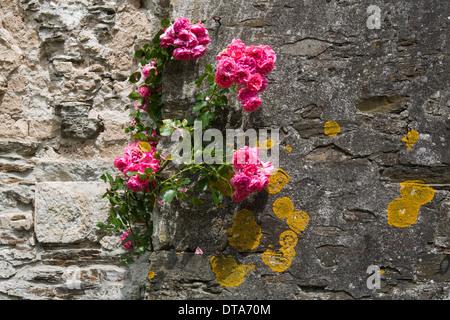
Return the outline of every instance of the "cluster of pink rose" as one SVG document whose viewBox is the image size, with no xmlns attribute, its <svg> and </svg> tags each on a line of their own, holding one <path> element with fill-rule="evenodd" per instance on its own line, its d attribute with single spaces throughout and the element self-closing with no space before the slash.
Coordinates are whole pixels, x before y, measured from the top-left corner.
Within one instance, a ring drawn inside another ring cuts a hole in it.
<svg viewBox="0 0 450 320">
<path fill-rule="evenodd" d="M 150 167 L 153 171 L 152 174 L 159 171 L 159 160 L 155 156 L 155 148 L 157 144 L 139 141 L 131 144 L 124 148 L 124 156 L 121 156 L 115 159 L 114 166 L 126 175 L 129 172 L 137 172 L 145 175 L 145 169 Z M 151 185 L 148 178 L 143 180 L 137 173 L 136 175 L 131 176 L 126 184 L 127 187 L 134 192 L 143 191 L 150 191 Z M 145 146 L 143 151 L 143 145 Z"/>
<path fill-rule="evenodd" d="M 124 244 L 123 245 L 126 250 L 130 250 L 132 248 L 132 244 L 131 241 L 128 241 Z M 121 237 L 121 242 L 123 242 L 131 233 L 131 231 L 126 231 L 128 232 L 123 233 Z"/>
<path fill-rule="evenodd" d="M 265 45 L 255 46 L 252 45 L 247 47 L 240 39 L 233 39 L 232 43 L 227 46 L 227 48 L 217 55 L 216 59 L 218 63 L 215 79 L 216 84 L 224 88 L 229 88 L 234 84 L 238 84 L 238 98 L 246 112 L 252 112 L 257 110 L 262 103 L 258 95 L 268 87 L 268 80 L 265 76 L 273 70 L 276 60 L 276 55 L 270 46 Z"/>
<path fill-rule="evenodd" d="M 174 21 L 173 25 L 169 26 L 160 37 L 161 41 L 160 48 L 166 48 L 174 45 L 176 48 L 173 52 L 173 56 L 178 60 L 195 60 L 203 56 L 206 52 L 206 45 L 212 42 L 208 35 L 208 32 L 201 22 L 191 25 L 189 19 L 183 17 L 179 17 Z"/>
<path fill-rule="evenodd" d="M 152 85 L 150 84 L 146 84 L 145 81 L 150 75 L 150 70 L 155 70 L 155 75 L 157 75 L 157 69 L 155 65 L 156 63 L 156 59 L 147 64 L 142 67 L 142 82 L 139 87 L 138 91 L 140 95 L 144 98 L 142 105 L 138 105 L 138 100 L 135 101 L 135 106 L 139 109 L 146 111 L 147 108 L 149 104 L 149 100 L 148 99 L 151 95 L 155 93 L 150 90 L 149 85 Z M 157 92 L 161 90 L 162 86 L 160 86 L 157 90 Z"/>
<path fill-rule="evenodd" d="M 233 158 L 233 163 L 234 177 L 230 179 L 230 183 L 235 189 L 232 200 L 236 202 L 240 202 L 246 198 L 252 193 L 261 191 L 269 184 L 269 178 L 274 167 L 270 162 L 261 162 L 259 156 L 259 148 L 255 147 L 251 148 L 247 146 L 240 149 L 235 152 Z"/>
</svg>

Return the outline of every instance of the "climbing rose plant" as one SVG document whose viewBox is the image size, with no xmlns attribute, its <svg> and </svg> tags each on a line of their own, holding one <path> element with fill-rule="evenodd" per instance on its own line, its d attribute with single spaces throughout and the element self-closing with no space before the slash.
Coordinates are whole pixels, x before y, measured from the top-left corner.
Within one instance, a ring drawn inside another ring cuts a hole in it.
<svg viewBox="0 0 450 320">
<path fill-rule="evenodd" d="M 267 186 L 273 167 L 270 162 L 260 162 L 258 147 L 245 147 L 235 151 L 231 165 L 224 157 L 222 164 L 210 164 L 189 162 L 175 173 L 165 174 L 164 169 L 168 168 L 172 158 L 170 152 L 165 154 L 159 144 L 162 137 L 171 135 L 175 130 L 182 134 L 192 134 L 194 130 L 194 123 L 201 123 L 202 130 L 209 129 L 218 109 L 228 107 L 228 94 L 235 93 L 245 112 L 255 112 L 262 103 L 258 95 L 268 87 L 266 75 L 273 69 L 276 59 L 274 51 L 268 46 L 247 46 L 238 39 L 234 39 L 216 58 L 217 64 L 216 71 L 211 64 L 206 65 L 205 71 L 194 83 L 198 89 L 207 79 L 207 91 L 196 94 L 196 101 L 192 108 L 191 115 L 185 119 L 160 119 L 164 108 L 162 78 L 167 65 L 174 60 L 197 60 L 206 54 L 206 47 L 211 41 L 203 20 L 192 24 L 187 18 L 181 17 L 171 22 L 164 18 L 161 23 L 162 27 L 153 38 L 151 44 L 146 44 L 135 52 L 135 58 L 140 60 L 139 70 L 132 73 L 129 78 L 130 82 L 136 85 L 137 90 L 130 93 L 129 97 L 134 103 L 137 111 L 130 114 L 132 120 L 125 132 L 131 134 L 131 143 L 124 148 L 123 155 L 115 159 L 114 165 L 120 173 L 113 175 L 106 173 L 101 176 L 102 180 L 109 185 L 104 195 L 110 202 L 110 213 L 107 223 L 99 222 L 98 226 L 107 232 L 122 233 L 121 243 L 127 252 L 121 256 L 120 266 L 132 262 L 146 251 L 153 250 L 152 238 L 153 226 L 151 214 L 164 209 L 163 205 L 176 198 L 181 200 L 188 201 L 197 206 L 203 203 L 196 195 L 200 192 L 211 191 L 214 204 L 219 206 L 225 197 L 232 194 L 232 200 L 239 203 L 253 193 L 259 192 Z"/>
</svg>

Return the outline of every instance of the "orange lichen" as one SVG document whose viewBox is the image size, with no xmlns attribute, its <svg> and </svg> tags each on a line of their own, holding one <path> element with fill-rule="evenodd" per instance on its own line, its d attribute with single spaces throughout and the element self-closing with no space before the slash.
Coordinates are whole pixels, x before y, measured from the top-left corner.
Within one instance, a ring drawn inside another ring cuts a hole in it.
<svg viewBox="0 0 450 320">
<path fill-rule="evenodd" d="M 400 193 L 402 197 L 394 199 L 388 206 L 387 210 L 388 216 L 388 224 L 398 227 L 406 227 L 414 224 L 417 220 L 420 207 L 434 198 L 434 190 L 430 187 L 421 181 L 415 180 L 417 181 L 406 181 L 400 184 Z"/>
<path fill-rule="evenodd" d="M 337 122 L 333 121 L 327 121 L 324 126 L 324 130 L 325 134 L 331 137 L 333 137 L 337 135 L 340 131 L 340 127 Z"/>
<path fill-rule="evenodd" d="M 294 206 L 291 200 L 287 197 L 282 197 L 284 198 L 277 199 L 273 204 L 273 210 L 277 217 L 283 219 L 283 218 L 287 218 L 292 214 L 294 210 Z"/>
<path fill-rule="evenodd" d="M 273 210 L 277 217 L 282 219 L 287 218 L 287 223 L 290 228 L 297 233 L 303 232 L 307 226 L 309 222 L 309 216 L 306 212 L 300 211 L 294 211 L 294 206 L 291 200 L 287 197 L 282 198 L 278 199 L 274 202 L 273 206 Z"/>
<path fill-rule="evenodd" d="M 413 130 L 409 132 L 408 132 L 406 136 L 407 137 L 402 138 L 402 142 L 403 142 L 406 144 L 407 150 L 411 150 L 411 146 L 415 144 L 418 140 L 419 136 L 419 134 L 417 131 Z"/>
<path fill-rule="evenodd" d="M 276 173 L 271 175 L 269 179 L 269 183 L 266 187 L 265 190 L 271 194 L 275 194 L 279 192 L 280 192 L 284 185 L 285 185 L 289 182 L 290 178 L 288 174 L 281 169 L 277 169 Z"/>
<path fill-rule="evenodd" d="M 296 254 L 295 250 L 294 248 L 298 241 L 297 234 L 289 230 L 284 232 L 280 236 L 279 242 L 282 246 L 277 254 L 276 250 L 268 249 L 262 253 L 262 259 L 264 263 L 270 267 L 273 271 L 280 272 L 287 270 L 290 266 Z"/>
<path fill-rule="evenodd" d="M 237 263 L 235 259 L 230 256 L 226 257 L 218 256 L 213 256 L 210 261 L 212 269 L 216 276 L 216 279 L 221 286 L 232 287 L 239 286 L 243 282 L 245 275 L 251 271 L 255 271 L 255 266 L 251 264 L 243 265 Z"/>
<path fill-rule="evenodd" d="M 260 148 L 270 149 L 271 148 L 275 145 L 275 140 L 273 139 L 268 139 L 267 141 L 261 142 L 257 141 L 256 144 L 257 147 Z"/>
<path fill-rule="evenodd" d="M 309 222 L 309 216 L 306 212 L 300 211 L 296 211 L 289 215 L 287 219 L 287 223 L 289 227 L 297 233 L 303 232 L 307 226 Z"/>
<path fill-rule="evenodd" d="M 256 223 L 254 213 L 246 209 L 243 209 L 236 213 L 234 218 L 234 222 L 228 233 L 229 238 L 228 239 L 229 244 L 234 248 L 239 251 L 246 251 L 251 250 L 255 248 L 259 245 L 262 234 L 261 231 L 261 227 Z"/>
<path fill-rule="evenodd" d="M 287 145 L 285 148 L 285 150 L 289 153 L 291 153 L 293 149 L 292 148 L 290 145 Z"/>
<path fill-rule="evenodd" d="M 400 184 L 401 188 L 400 189 L 400 193 L 403 198 L 407 198 L 412 202 L 418 205 L 422 205 L 427 203 L 433 199 L 435 191 L 427 185 L 425 185 L 423 181 L 417 180 L 412 181 L 406 181 Z"/>
</svg>

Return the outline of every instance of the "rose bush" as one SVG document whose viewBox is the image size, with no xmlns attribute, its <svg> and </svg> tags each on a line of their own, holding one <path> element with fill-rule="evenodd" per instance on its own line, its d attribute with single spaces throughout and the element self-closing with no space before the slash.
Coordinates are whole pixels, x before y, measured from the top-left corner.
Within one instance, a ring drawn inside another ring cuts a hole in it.
<svg viewBox="0 0 450 320">
<path fill-rule="evenodd" d="M 252 112 L 257 111 L 261 104 L 259 94 L 267 88 L 268 82 L 266 75 L 273 69 L 276 58 L 274 51 L 268 46 L 246 46 L 240 39 L 235 39 L 216 57 L 217 65 L 216 71 L 209 63 L 205 68 L 205 72 L 194 82 L 198 89 L 207 79 L 207 91 L 197 94 L 191 117 L 184 119 L 161 119 L 161 113 L 164 107 L 162 96 L 164 89 L 162 85 L 162 76 L 167 65 L 173 60 L 196 60 L 205 55 L 207 46 L 211 41 L 202 20 L 192 24 L 187 18 L 181 17 L 171 22 L 167 19 L 162 19 L 162 27 L 154 37 L 151 44 L 147 44 L 135 52 L 135 58 L 140 60 L 139 70 L 132 73 L 129 78 L 130 82 L 136 85 L 137 90 L 130 93 L 129 97 L 134 103 L 137 112 L 131 113 L 132 120 L 125 132 L 131 134 L 132 142 L 124 148 L 124 153 L 115 159 L 114 165 L 121 174 L 112 175 L 106 172 L 101 178 L 110 185 L 104 196 L 109 199 L 111 205 L 108 223 L 98 223 L 99 227 L 108 232 L 122 233 L 121 243 L 127 251 L 121 258 L 121 265 L 132 262 L 134 258 L 149 250 L 153 250 L 152 240 L 153 228 L 151 214 L 157 207 L 176 198 L 189 201 L 194 205 L 202 204 L 195 194 L 211 190 L 214 203 L 219 206 L 225 196 L 232 195 L 232 200 L 237 202 L 243 200 L 253 193 L 259 192 L 267 186 L 273 166 L 269 163 L 261 162 L 259 158 L 259 149 L 246 147 L 235 151 L 232 165 L 224 159 L 223 164 L 188 163 L 175 174 L 165 175 L 164 170 L 171 159 L 171 154 L 164 154 L 159 148 L 159 142 L 162 137 L 171 135 L 175 130 L 181 133 L 193 133 L 195 121 L 200 121 L 203 129 L 209 128 L 215 118 L 216 110 L 228 106 L 228 93 L 235 92 L 245 111 Z M 224 192 L 220 187 L 229 191 Z"/>
</svg>

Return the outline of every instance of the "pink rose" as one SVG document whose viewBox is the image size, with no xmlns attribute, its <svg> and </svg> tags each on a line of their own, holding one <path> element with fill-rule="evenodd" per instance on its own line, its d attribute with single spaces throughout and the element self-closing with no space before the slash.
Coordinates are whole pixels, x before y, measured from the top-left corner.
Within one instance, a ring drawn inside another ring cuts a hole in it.
<svg viewBox="0 0 450 320">
<path fill-rule="evenodd" d="M 172 26 L 171 26 L 165 30 L 165 31 L 160 37 L 161 42 L 160 47 L 163 48 L 165 48 L 174 45 L 174 41 L 176 36 Z"/>
<path fill-rule="evenodd" d="M 235 60 L 240 58 L 244 55 L 245 49 L 245 44 L 239 39 L 233 39 L 231 43 L 227 46 L 227 51 L 229 55 L 235 59 Z"/>
<path fill-rule="evenodd" d="M 222 59 L 219 63 L 217 67 L 217 72 L 228 77 L 233 77 L 236 71 L 236 65 L 233 59 L 229 58 L 227 59 Z"/>
<path fill-rule="evenodd" d="M 263 48 L 251 45 L 251 46 L 246 48 L 245 51 L 245 55 L 249 57 L 251 57 L 257 61 L 261 60 L 266 58 L 267 56 Z"/>
<path fill-rule="evenodd" d="M 142 97 L 146 98 L 150 96 L 151 94 L 151 93 L 150 89 L 146 86 L 143 86 L 139 88 L 139 93 L 140 93 Z"/>
<path fill-rule="evenodd" d="M 177 60 L 184 60 L 182 61 L 190 60 L 192 56 L 192 51 L 188 48 L 183 47 L 179 47 L 174 50 L 173 55 Z"/>
<path fill-rule="evenodd" d="M 246 191 L 247 190 L 242 190 L 238 189 L 237 191 L 236 189 L 232 197 L 232 201 L 237 202 L 241 202 L 251 194 Z"/>
<path fill-rule="evenodd" d="M 117 158 L 114 161 L 114 166 L 119 170 L 124 173 L 124 171 L 129 165 L 129 161 L 126 157 L 122 156 Z"/>
<path fill-rule="evenodd" d="M 248 100 L 252 98 L 257 97 L 258 93 L 255 91 L 250 90 L 246 88 L 244 88 L 240 90 L 237 97 L 240 102 L 243 103 L 247 102 Z"/>
<path fill-rule="evenodd" d="M 225 48 L 223 51 L 219 53 L 216 57 L 216 61 L 219 63 L 222 59 L 228 58 L 232 58 L 231 56 Z"/>
<path fill-rule="evenodd" d="M 245 85 L 248 80 L 249 76 L 250 78 L 250 73 L 245 69 L 240 68 L 235 72 L 234 76 L 235 82 L 239 85 Z"/>
<path fill-rule="evenodd" d="M 178 33 L 177 37 L 174 42 L 174 46 L 182 47 L 182 46 L 191 48 L 197 46 L 198 42 L 197 37 L 193 33 L 188 30 L 182 30 L 182 31 Z"/>
<path fill-rule="evenodd" d="M 238 67 L 245 69 L 251 73 L 255 72 L 257 65 L 256 61 L 254 58 L 245 56 L 243 56 L 235 61 Z"/>
<path fill-rule="evenodd" d="M 137 174 L 129 178 L 129 180 L 126 184 L 127 188 L 128 188 L 134 192 L 143 191 L 148 191 L 150 190 L 148 181 L 147 179 L 143 180 Z"/>
<path fill-rule="evenodd" d="M 157 71 L 156 73 L 157 68 L 154 66 L 155 62 L 150 63 L 142 67 L 142 73 L 145 78 L 149 77 L 150 75 L 150 70 L 155 70 L 155 75 L 157 75 Z"/>
<path fill-rule="evenodd" d="M 188 27 L 190 22 L 189 21 L 188 19 L 183 17 L 178 17 L 174 22 L 173 26 L 173 30 L 177 33 L 181 32 L 182 30 L 187 28 Z"/>
<path fill-rule="evenodd" d="M 121 244 L 131 233 L 131 231 L 130 231 L 123 233 L 123 235 L 121 237 Z M 131 241 L 126 242 L 124 245 L 123 245 L 126 250 L 130 250 L 132 246 L 132 245 Z"/>
<path fill-rule="evenodd" d="M 263 49 L 267 57 L 267 58 L 272 59 L 274 63 L 275 63 L 277 59 L 276 56 L 275 52 L 272 50 L 270 46 L 264 45 L 259 46 Z"/>
<path fill-rule="evenodd" d="M 252 97 L 254 98 L 250 98 L 243 106 L 244 111 L 248 112 L 252 112 L 257 111 L 262 102 L 258 97 Z"/>
<path fill-rule="evenodd" d="M 233 77 L 229 77 L 218 72 L 217 72 L 215 76 L 215 80 L 216 84 L 224 88 L 228 88 L 232 86 L 233 84 Z"/>
<path fill-rule="evenodd" d="M 258 165 L 260 164 L 259 159 L 259 148 L 255 147 L 251 148 L 247 146 L 245 147 L 240 149 L 235 152 L 233 156 L 233 161 L 234 169 L 243 170 L 248 165 Z"/>
<path fill-rule="evenodd" d="M 211 39 L 210 38 L 206 36 L 207 37 L 199 37 L 197 38 L 199 46 L 200 45 L 206 45 L 210 43 L 211 41 Z"/>
<path fill-rule="evenodd" d="M 137 99 L 135 102 L 135 106 L 139 109 L 146 111 L 147 108 L 149 104 L 149 101 L 146 99 L 145 99 L 143 104 L 140 106 L 139 107 Z"/>
<path fill-rule="evenodd" d="M 203 45 L 199 45 L 192 48 L 191 53 L 192 59 L 195 60 L 205 55 L 206 51 L 206 47 L 202 46 Z"/>
<path fill-rule="evenodd" d="M 247 189 L 247 188 L 251 181 L 251 177 L 242 172 L 237 172 L 230 180 L 230 184 L 236 189 Z"/>
<path fill-rule="evenodd" d="M 274 67 L 274 60 L 272 59 L 267 59 L 257 66 L 257 71 L 262 75 L 266 75 L 272 71 Z"/>
<path fill-rule="evenodd" d="M 263 81 L 262 77 L 259 73 L 255 73 L 251 75 L 246 83 L 247 90 L 248 89 L 252 91 L 259 91 L 262 85 L 262 81 Z"/>
<path fill-rule="evenodd" d="M 268 85 L 268 79 L 266 77 L 262 77 L 262 83 L 260 89 L 259 88 L 258 92 L 261 92 L 267 89 Z"/>
<path fill-rule="evenodd" d="M 208 32 L 201 22 L 199 21 L 198 23 L 190 26 L 189 29 L 192 33 L 196 35 L 197 38 L 208 37 Z"/>
</svg>

